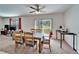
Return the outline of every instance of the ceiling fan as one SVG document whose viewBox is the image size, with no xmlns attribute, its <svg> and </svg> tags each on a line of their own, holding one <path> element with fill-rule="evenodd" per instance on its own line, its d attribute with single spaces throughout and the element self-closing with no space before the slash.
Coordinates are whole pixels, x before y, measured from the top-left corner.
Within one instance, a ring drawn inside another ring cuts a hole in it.
<svg viewBox="0 0 79 59">
<path fill-rule="evenodd" d="M 30 13 L 39 13 L 43 11 L 41 10 L 45 8 L 45 6 L 42 6 L 38 4 L 34 4 L 34 5 L 29 7 L 34 10 L 29 12 Z"/>
</svg>

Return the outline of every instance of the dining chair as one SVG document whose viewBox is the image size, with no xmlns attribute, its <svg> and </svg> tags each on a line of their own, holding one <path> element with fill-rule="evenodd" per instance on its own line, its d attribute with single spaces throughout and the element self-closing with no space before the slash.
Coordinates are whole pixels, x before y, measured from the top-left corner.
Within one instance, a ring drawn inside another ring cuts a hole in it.
<svg viewBox="0 0 79 59">
<path fill-rule="evenodd" d="M 43 45 L 45 44 L 49 46 L 50 51 L 51 53 L 51 47 L 50 40 L 52 39 L 52 35 L 53 35 L 51 31 L 48 35 L 43 35 L 43 39 L 41 43 L 41 47 L 43 50 Z"/>
<path fill-rule="evenodd" d="M 24 33 L 18 32 L 13 32 L 12 34 L 12 38 L 15 42 L 15 47 L 19 46 L 18 45 L 18 44 L 22 45 L 23 44 L 23 40 L 22 35 Z"/>
<path fill-rule="evenodd" d="M 37 50 L 37 40 L 36 42 L 33 36 L 33 33 L 29 32 L 24 32 L 24 38 L 26 46 L 28 46 L 33 47 L 33 51 L 34 50 L 35 45 Z"/>
</svg>

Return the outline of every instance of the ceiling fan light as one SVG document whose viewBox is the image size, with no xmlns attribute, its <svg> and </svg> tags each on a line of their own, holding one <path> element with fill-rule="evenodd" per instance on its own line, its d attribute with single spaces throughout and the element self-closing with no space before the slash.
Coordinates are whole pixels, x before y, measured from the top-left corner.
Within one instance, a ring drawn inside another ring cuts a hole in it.
<svg viewBox="0 0 79 59">
<path fill-rule="evenodd" d="M 40 11 L 37 11 L 34 13 L 39 14 L 40 14 Z"/>
</svg>

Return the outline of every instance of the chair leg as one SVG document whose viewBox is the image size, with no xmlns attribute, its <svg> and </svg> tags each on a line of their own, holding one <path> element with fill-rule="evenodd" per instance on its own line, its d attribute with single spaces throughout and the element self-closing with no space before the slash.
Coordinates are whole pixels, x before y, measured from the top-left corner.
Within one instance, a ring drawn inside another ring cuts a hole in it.
<svg viewBox="0 0 79 59">
<path fill-rule="evenodd" d="M 34 54 L 34 47 L 32 47 L 32 51 Z"/>
<path fill-rule="evenodd" d="M 19 47 L 18 46 L 17 42 L 15 42 L 15 48 Z"/>
<path fill-rule="evenodd" d="M 37 49 L 37 47 L 32 47 L 32 52 L 34 53 Z"/>
<path fill-rule="evenodd" d="M 32 48 L 32 52 L 34 53 L 37 49 L 37 45 L 33 47 Z"/>
<path fill-rule="evenodd" d="M 42 42 L 40 46 L 42 47 L 40 47 L 42 52 L 43 48 L 43 44 Z"/>
<path fill-rule="evenodd" d="M 36 51 L 38 46 L 36 43 Z"/>
<path fill-rule="evenodd" d="M 14 52 L 16 52 L 18 45 L 15 41 Z"/>
<path fill-rule="evenodd" d="M 51 53 L 51 47 L 49 43 L 49 48 Z"/>
</svg>

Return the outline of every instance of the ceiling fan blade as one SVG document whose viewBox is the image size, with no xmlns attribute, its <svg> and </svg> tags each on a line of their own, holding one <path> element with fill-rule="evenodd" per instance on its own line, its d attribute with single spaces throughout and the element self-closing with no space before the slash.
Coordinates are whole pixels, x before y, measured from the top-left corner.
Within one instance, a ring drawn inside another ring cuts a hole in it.
<svg viewBox="0 0 79 59">
<path fill-rule="evenodd" d="M 39 4 L 37 4 L 37 8 L 39 9 Z"/>
<path fill-rule="evenodd" d="M 35 4 L 32 6 L 29 7 L 35 11 L 28 12 L 31 13 L 35 12 L 39 12 L 44 8 L 46 7 L 44 6 L 42 6 L 38 4 Z"/>
<path fill-rule="evenodd" d="M 37 9 L 31 6 L 30 8 L 35 10 Z"/>
<path fill-rule="evenodd" d="M 31 11 L 28 13 L 32 13 L 36 11 Z"/>
<path fill-rule="evenodd" d="M 35 6 L 37 11 L 39 11 L 39 4 L 35 4 L 34 6 Z"/>
</svg>

